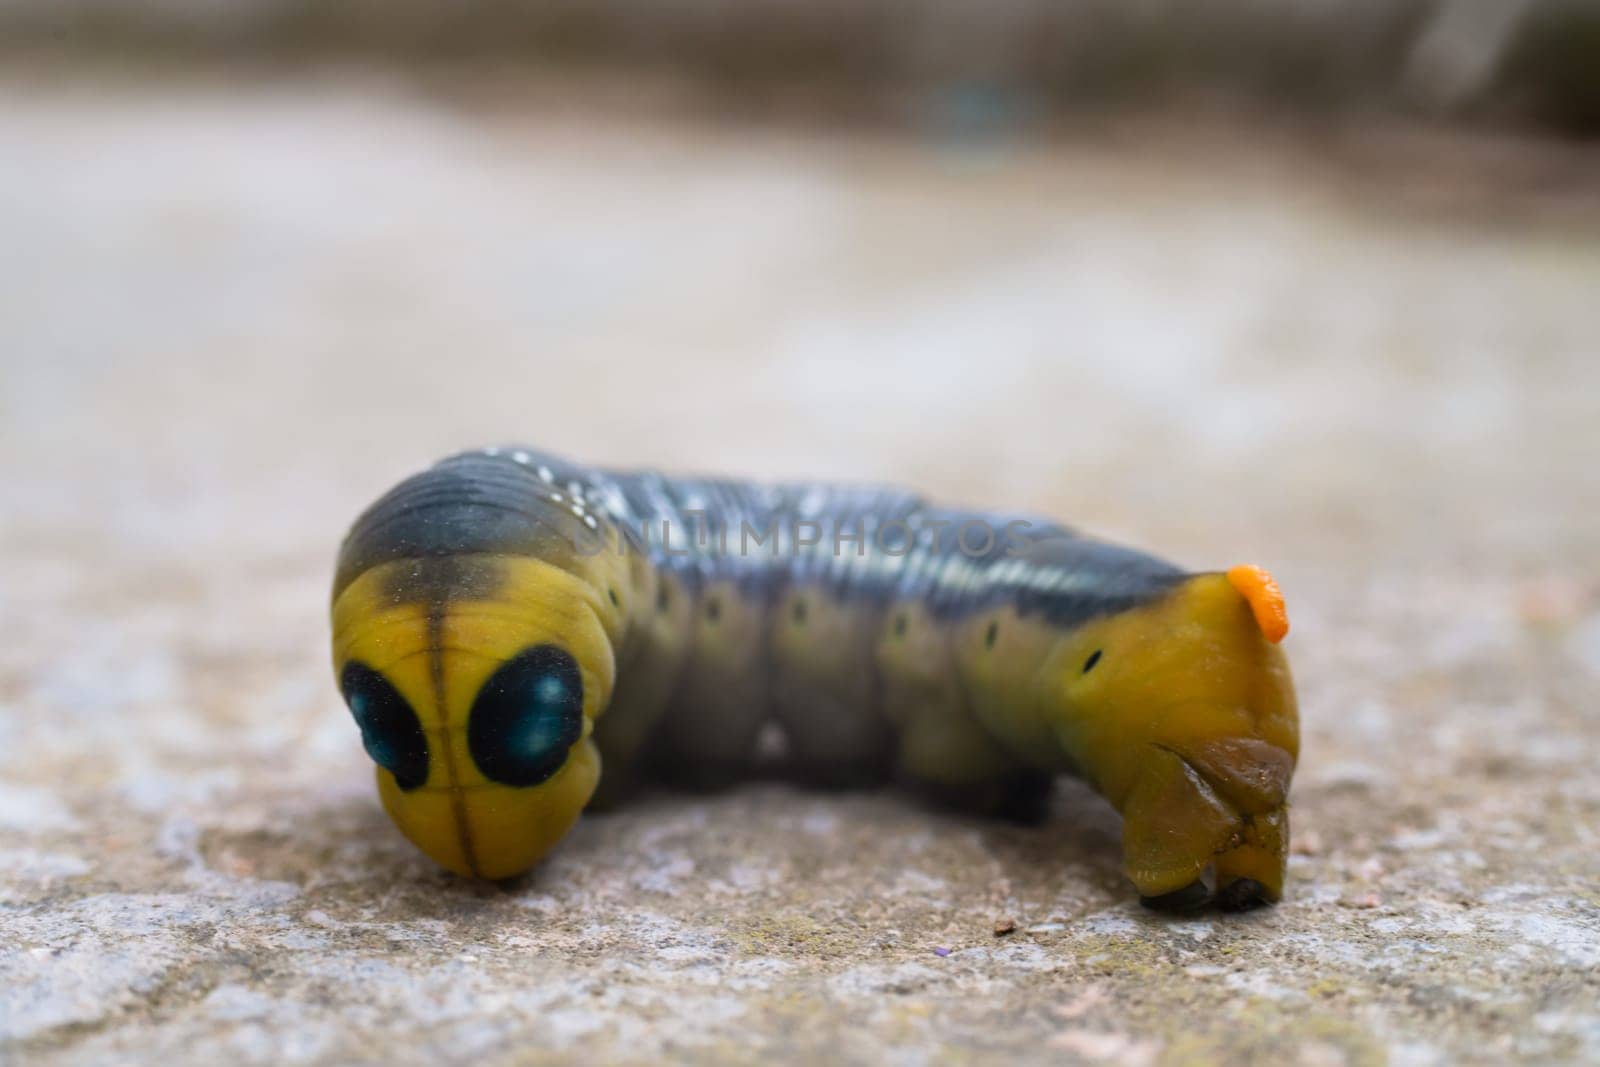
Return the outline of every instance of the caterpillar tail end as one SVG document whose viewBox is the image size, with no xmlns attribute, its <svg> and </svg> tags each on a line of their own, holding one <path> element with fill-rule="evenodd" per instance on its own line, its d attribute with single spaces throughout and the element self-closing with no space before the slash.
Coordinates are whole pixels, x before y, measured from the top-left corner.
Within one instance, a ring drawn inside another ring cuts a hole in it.
<svg viewBox="0 0 1600 1067">
<path fill-rule="evenodd" d="M 1242 843 L 1216 856 L 1195 879 L 1177 889 L 1148 894 L 1141 891 L 1141 905 L 1156 911 L 1186 913 L 1213 906 L 1225 911 L 1235 912 L 1278 903 L 1282 899 L 1286 875 L 1288 822 L 1287 809 L 1282 809 L 1267 816 L 1250 820 L 1242 833 Z"/>
<path fill-rule="evenodd" d="M 1124 844 L 1126 871 L 1147 907 L 1169 911 L 1186 911 L 1213 904 L 1225 910 L 1243 910 L 1282 899 L 1289 842 L 1289 816 L 1285 796 L 1293 762 L 1289 753 L 1265 742 L 1246 739 L 1229 739 L 1190 746 L 1183 752 L 1161 749 L 1125 809 Z"/>
<path fill-rule="evenodd" d="M 1146 905 L 1163 910 L 1186 910 L 1211 905 L 1234 911 L 1279 901 L 1284 893 L 1289 842 L 1288 792 L 1299 750 L 1298 712 L 1292 681 L 1279 645 L 1287 631 L 1287 617 L 1277 585 L 1263 569 L 1244 565 L 1224 574 L 1197 575 L 1170 601 L 1158 623 L 1169 638 L 1158 659 L 1138 662 L 1140 680 L 1159 679 L 1160 691 L 1140 690 L 1141 701 L 1125 698 L 1131 708 L 1147 701 L 1158 709 L 1118 717 L 1117 722 L 1138 722 L 1142 728 L 1124 733 L 1116 758 L 1103 762 L 1119 786 L 1110 794 L 1124 815 L 1124 869 Z"/>
</svg>

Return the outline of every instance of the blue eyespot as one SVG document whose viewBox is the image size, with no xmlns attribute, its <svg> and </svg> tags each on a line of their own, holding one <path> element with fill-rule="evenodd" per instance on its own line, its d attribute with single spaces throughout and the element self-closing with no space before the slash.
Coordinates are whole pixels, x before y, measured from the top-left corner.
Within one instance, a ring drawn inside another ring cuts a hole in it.
<svg viewBox="0 0 1600 1067">
<path fill-rule="evenodd" d="M 352 661 L 345 668 L 341 677 L 341 689 L 347 704 L 361 732 L 364 747 L 374 762 L 388 770 L 403 791 L 410 791 L 423 785 L 428 776 L 429 761 L 427 740 L 417 716 L 406 701 L 382 675 L 361 663 Z"/>
<path fill-rule="evenodd" d="M 469 754 L 485 777 L 502 784 L 521 787 L 536 785 L 553 776 L 566 761 L 567 753 L 581 735 L 583 723 L 583 690 L 581 676 L 573 656 L 553 645 L 541 645 L 523 651 L 502 665 L 482 687 L 470 712 L 467 733 Z"/>
</svg>

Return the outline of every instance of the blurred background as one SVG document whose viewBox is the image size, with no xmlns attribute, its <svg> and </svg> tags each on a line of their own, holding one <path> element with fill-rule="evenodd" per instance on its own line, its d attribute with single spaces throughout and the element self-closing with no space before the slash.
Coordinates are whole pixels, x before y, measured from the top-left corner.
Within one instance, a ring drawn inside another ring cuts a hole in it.
<svg viewBox="0 0 1600 1067">
<path fill-rule="evenodd" d="M 1125 1062 L 1316 1052 L 1315 1062 L 1600 1058 L 1595 684 L 1600 665 L 1600 4 L 1591 0 L 1005 0 L 589 0 L 0 0 L 0 629 L 0 982 L 0 1045 L 46 1063 L 156 1057 L 278 1062 L 374 1054 L 516 1060 L 531 1049 L 626 1060 L 678 1052 L 938 1062 L 953 1051 Z M 388 827 L 327 667 L 326 593 L 338 540 L 355 513 L 398 478 L 453 450 L 509 440 L 613 466 L 910 484 L 943 501 L 1049 514 L 1197 568 L 1266 563 L 1287 590 L 1305 727 L 1290 900 L 1240 924 L 1157 924 L 1136 910 L 1116 868 L 1116 823 L 1081 792 L 1065 794 L 1053 829 L 1025 831 L 930 815 L 894 799 L 813 797 L 764 786 L 726 798 L 678 798 L 584 823 L 534 880 L 499 896 L 435 872 Z M 1013 940 L 993 941 L 999 915 L 1020 921 Z"/>
<path fill-rule="evenodd" d="M 1416 515 L 1473 534 L 1483 553 L 1593 533 L 1593 488 L 1565 484 L 1582 453 L 1592 418 L 1593 313 L 1600 218 L 1600 3 L 1547 0 L 1298 0 L 1292 3 L 909 2 L 813 3 L 353 0 L 6 0 L 0 7 L 0 232 L 4 232 L 5 440 L 24 517 L 77 507 L 156 540 L 305 538 L 307 515 L 345 517 L 394 477 L 452 448 L 514 438 L 590 460 L 781 476 L 905 480 L 983 505 L 1044 508 L 1145 540 L 1192 539 L 1195 562 L 1284 555 L 1284 531 L 1307 557 L 1403 540 Z M 100 483 L 87 495 L 74 472 L 91 455 Z M 1440 551 L 1432 526 L 1416 531 L 1419 558 Z M 1574 527 L 1536 519 L 1564 499 Z"/>
</svg>

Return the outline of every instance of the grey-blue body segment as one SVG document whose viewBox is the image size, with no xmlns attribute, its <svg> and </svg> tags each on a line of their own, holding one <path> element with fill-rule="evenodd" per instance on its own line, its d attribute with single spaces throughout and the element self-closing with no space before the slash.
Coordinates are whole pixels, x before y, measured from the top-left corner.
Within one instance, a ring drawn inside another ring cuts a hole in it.
<svg viewBox="0 0 1600 1067">
<path fill-rule="evenodd" d="M 557 562 L 588 551 L 631 551 L 646 559 L 656 575 L 660 610 L 672 625 L 638 626 L 617 650 L 618 689 L 595 734 L 603 756 L 602 800 L 651 766 L 682 778 L 718 781 L 752 771 L 763 759 L 758 741 L 769 724 L 785 738 L 780 764 L 801 778 L 842 784 L 879 781 L 896 769 L 897 737 L 919 696 L 908 680 L 886 675 L 873 648 L 912 609 L 930 625 L 947 625 L 999 607 L 1062 630 L 1159 599 L 1187 576 L 1184 571 L 1146 554 L 1092 540 L 1045 520 L 940 507 L 897 489 L 808 484 L 759 485 L 745 482 L 592 469 L 531 449 L 505 447 L 457 455 L 400 484 L 358 518 L 342 549 L 334 596 L 373 565 L 404 558 L 439 561 L 396 597 L 470 597 L 472 574 L 451 569 L 449 559 L 479 553 L 531 554 Z M 1025 753 L 1007 753 L 1007 766 L 1024 776 L 1035 771 Z"/>
</svg>

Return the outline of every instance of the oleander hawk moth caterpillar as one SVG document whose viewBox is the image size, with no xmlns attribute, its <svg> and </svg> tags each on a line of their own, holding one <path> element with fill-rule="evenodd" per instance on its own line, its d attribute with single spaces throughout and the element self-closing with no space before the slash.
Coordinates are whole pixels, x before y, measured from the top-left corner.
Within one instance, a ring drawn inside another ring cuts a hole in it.
<svg viewBox="0 0 1600 1067">
<path fill-rule="evenodd" d="M 453 456 L 395 486 L 356 520 L 340 551 L 331 601 L 335 675 L 373 761 L 382 804 L 403 834 L 442 866 L 464 875 L 500 880 L 532 867 L 565 835 L 588 804 L 614 804 L 646 775 L 711 786 L 760 771 L 833 787 L 898 780 L 991 813 L 1038 814 L 1056 774 L 1080 775 L 1123 816 L 1124 871 L 1146 903 L 1163 908 L 1244 907 L 1281 897 L 1289 835 L 1287 794 L 1299 747 L 1295 693 L 1280 647 L 1288 622 L 1276 584 L 1257 566 L 1192 574 L 1144 553 L 1099 542 L 1047 521 L 940 507 L 904 490 L 812 484 L 770 485 L 590 469 L 532 449 L 494 448 Z"/>
</svg>

